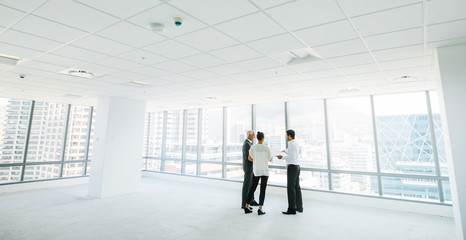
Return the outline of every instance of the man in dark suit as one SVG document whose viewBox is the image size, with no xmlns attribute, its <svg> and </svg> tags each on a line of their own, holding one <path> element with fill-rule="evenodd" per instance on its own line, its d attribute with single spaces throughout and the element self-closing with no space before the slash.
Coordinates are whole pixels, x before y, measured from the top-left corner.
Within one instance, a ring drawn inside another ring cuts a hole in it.
<svg viewBox="0 0 466 240">
<path fill-rule="evenodd" d="M 252 162 L 248 160 L 249 152 L 250 148 L 253 143 L 253 139 L 255 138 L 255 132 L 251 130 L 247 131 L 247 138 L 244 142 L 242 148 L 243 160 L 243 164 L 244 178 L 242 190 L 242 201 L 241 208 L 245 209 L 244 208 L 247 201 L 248 195 L 251 188 L 253 177 L 253 164 Z M 257 206 L 259 205 L 253 198 L 252 203 L 251 201 L 250 206 Z"/>
</svg>

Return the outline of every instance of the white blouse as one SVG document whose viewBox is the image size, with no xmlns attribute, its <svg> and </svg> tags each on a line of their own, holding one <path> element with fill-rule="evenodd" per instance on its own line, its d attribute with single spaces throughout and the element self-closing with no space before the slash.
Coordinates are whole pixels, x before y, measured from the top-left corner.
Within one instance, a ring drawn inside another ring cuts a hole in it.
<svg viewBox="0 0 466 240">
<path fill-rule="evenodd" d="M 271 159 L 272 159 L 272 155 L 271 151 L 269 147 L 263 144 L 253 144 L 248 152 L 253 160 L 253 170 L 254 176 L 269 176 L 268 164 Z"/>
</svg>

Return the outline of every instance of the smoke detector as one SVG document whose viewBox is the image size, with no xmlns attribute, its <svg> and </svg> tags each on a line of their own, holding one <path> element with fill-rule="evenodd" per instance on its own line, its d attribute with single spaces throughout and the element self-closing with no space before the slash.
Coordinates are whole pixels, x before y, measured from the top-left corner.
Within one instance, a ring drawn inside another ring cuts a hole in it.
<svg viewBox="0 0 466 240">
<path fill-rule="evenodd" d="M 60 72 L 62 74 L 78 77 L 90 79 L 100 76 L 96 74 L 85 70 L 73 68 L 69 68 L 71 69 L 67 69 Z"/>
<path fill-rule="evenodd" d="M 419 81 L 418 77 L 415 76 L 403 75 L 399 77 L 397 77 L 392 79 L 393 82 L 410 82 Z"/>
</svg>

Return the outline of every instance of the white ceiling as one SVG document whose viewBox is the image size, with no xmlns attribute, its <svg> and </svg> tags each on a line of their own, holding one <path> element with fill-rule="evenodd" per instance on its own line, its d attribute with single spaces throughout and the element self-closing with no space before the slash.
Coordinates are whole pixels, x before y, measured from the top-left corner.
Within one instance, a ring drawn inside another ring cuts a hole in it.
<svg viewBox="0 0 466 240">
<path fill-rule="evenodd" d="M 1 0 L 0 5 L 0 54 L 22 57 L 16 66 L 0 64 L 0 97 L 8 97 L 94 105 L 99 97 L 116 96 L 146 101 L 151 109 L 189 108 L 205 106 L 233 105 L 306 99 L 376 94 L 437 89 L 437 73 L 435 47 L 466 42 L 466 1 L 462 0 L 198 0 L 23 0 Z M 287 64 L 291 57 L 290 52 L 308 48 L 322 58 L 298 64 Z M 63 75 L 58 73 L 71 67 L 92 72 L 99 76 L 91 79 Z M 165 24 L 165 31 L 158 33 L 149 31 L 147 27 L 152 22 Z M 177 28 L 173 22 L 174 17 L 184 18 L 183 24 Z M 414 76 L 414 81 L 403 81 L 398 78 L 405 75 Z M 147 87 L 130 83 L 134 80 L 150 83 Z M 346 88 L 355 88 L 360 91 L 340 91 Z M 22 80 L 20 74 L 26 75 Z"/>
</svg>

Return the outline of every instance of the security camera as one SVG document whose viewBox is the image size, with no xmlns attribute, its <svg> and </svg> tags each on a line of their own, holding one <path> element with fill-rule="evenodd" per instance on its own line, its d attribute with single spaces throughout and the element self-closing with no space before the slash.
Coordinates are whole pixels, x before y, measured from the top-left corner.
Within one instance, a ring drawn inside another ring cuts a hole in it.
<svg viewBox="0 0 466 240">
<path fill-rule="evenodd" d="M 183 19 L 178 17 L 175 17 L 174 20 L 173 19 L 175 25 L 177 26 L 181 26 L 183 22 Z"/>
<path fill-rule="evenodd" d="M 25 78 L 25 75 L 24 74 L 20 74 L 19 76 L 21 79 Z"/>
</svg>

